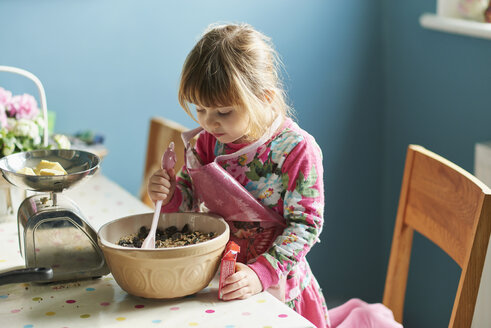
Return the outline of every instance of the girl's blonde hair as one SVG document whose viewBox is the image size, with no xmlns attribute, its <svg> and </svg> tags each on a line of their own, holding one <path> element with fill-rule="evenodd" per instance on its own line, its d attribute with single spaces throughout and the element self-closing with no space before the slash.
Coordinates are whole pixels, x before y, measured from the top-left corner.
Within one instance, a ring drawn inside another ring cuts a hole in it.
<svg viewBox="0 0 491 328">
<path fill-rule="evenodd" d="M 290 116 L 291 109 L 287 104 L 279 73 L 281 63 L 270 39 L 247 24 L 229 24 L 227 25 L 214 25 L 210 26 L 188 55 L 185 61 L 182 71 L 178 97 L 180 105 L 192 118 L 196 120 L 190 109 L 190 104 L 206 107 L 218 107 L 233 106 L 248 112 L 250 120 L 247 137 L 251 139 L 258 139 L 271 124 L 276 115 L 266 108 L 273 108 L 276 113 L 284 117 Z"/>
</svg>

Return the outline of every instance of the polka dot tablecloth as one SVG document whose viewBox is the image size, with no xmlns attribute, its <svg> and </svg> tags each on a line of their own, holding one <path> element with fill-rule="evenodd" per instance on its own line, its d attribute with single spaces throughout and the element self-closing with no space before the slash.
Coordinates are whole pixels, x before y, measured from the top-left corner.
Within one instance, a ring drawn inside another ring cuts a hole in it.
<svg viewBox="0 0 491 328">
<path fill-rule="evenodd" d="M 225 302 L 217 299 L 218 282 L 217 277 L 201 292 L 182 298 L 171 300 L 150 300 L 132 296 L 121 289 L 110 274 L 100 278 L 67 282 L 54 282 L 46 284 L 27 283 L 0 285 L 0 327 L 32 328 L 51 327 L 69 328 L 82 327 L 218 327 L 226 328 L 251 327 L 269 328 L 300 327 L 313 327 L 311 323 L 286 306 L 268 293 L 261 293 L 248 299 Z M 77 203 L 87 220 L 96 231 L 106 222 L 120 217 L 153 211 L 119 186 L 99 173 L 82 184 L 64 193 Z M 16 217 L 2 217 L 0 221 L 0 271 L 6 271 L 23 267 L 25 263 L 19 252 L 19 247 Z"/>
</svg>

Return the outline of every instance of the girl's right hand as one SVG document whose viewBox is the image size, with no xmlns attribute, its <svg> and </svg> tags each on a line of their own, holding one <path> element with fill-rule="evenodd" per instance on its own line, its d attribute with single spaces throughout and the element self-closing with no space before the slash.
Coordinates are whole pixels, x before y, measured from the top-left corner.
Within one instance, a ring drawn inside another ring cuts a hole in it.
<svg viewBox="0 0 491 328">
<path fill-rule="evenodd" d="M 149 180 L 147 187 L 147 192 L 150 198 L 154 203 L 158 200 L 162 200 L 162 206 L 166 205 L 171 200 L 175 190 L 176 183 L 175 172 L 173 168 L 167 170 L 163 169 L 160 169 L 153 173 Z"/>
</svg>

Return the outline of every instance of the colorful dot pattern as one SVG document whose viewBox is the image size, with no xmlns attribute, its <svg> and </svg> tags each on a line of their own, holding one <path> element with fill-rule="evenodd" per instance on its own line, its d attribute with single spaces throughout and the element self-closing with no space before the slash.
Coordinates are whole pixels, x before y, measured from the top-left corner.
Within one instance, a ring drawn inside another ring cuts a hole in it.
<svg viewBox="0 0 491 328">
<path fill-rule="evenodd" d="M 119 322 L 118 326 L 124 327 L 133 325 L 136 319 L 140 324 L 145 323 L 137 314 L 145 308 L 150 313 L 144 312 L 147 324 L 157 327 L 166 327 L 166 321 L 169 317 L 164 313 L 165 309 L 176 313 L 178 317 L 182 319 L 180 326 L 185 327 L 195 327 L 206 326 L 206 319 L 211 316 L 215 319 L 223 317 L 223 328 L 234 328 L 243 326 L 245 321 L 250 319 L 251 324 L 265 321 L 263 325 L 253 325 L 262 328 L 269 328 L 284 327 L 285 320 L 291 316 L 283 311 L 268 315 L 264 310 L 265 304 L 272 303 L 266 299 L 257 297 L 251 304 L 256 304 L 253 308 L 243 311 L 243 306 L 237 302 L 235 307 L 233 302 L 217 302 L 216 296 L 209 294 L 216 294 L 217 290 L 210 286 L 210 290 L 203 294 L 205 302 L 201 300 L 202 295 L 198 294 L 194 297 L 198 300 L 189 301 L 192 306 L 188 305 L 184 298 L 176 302 L 177 305 L 169 305 L 150 300 L 144 300 L 137 303 L 138 298 L 134 298 L 126 294 L 122 297 L 117 297 L 112 299 L 94 301 L 92 297 L 107 297 L 108 293 L 115 295 L 119 287 L 115 281 L 109 286 L 105 283 L 101 278 L 93 287 L 75 286 L 81 294 L 71 293 L 71 297 L 65 297 L 63 301 L 64 305 L 56 307 L 57 301 L 72 287 L 52 289 L 58 291 L 53 295 L 34 296 L 30 298 L 32 303 L 39 304 L 43 303 L 48 304 L 44 313 L 44 318 L 66 318 L 66 311 L 74 312 L 69 322 L 63 322 L 66 328 L 78 327 L 77 325 L 89 325 L 90 320 L 98 317 L 107 310 L 120 308 L 120 311 L 110 311 L 104 314 L 105 319 Z M 25 323 L 20 327 L 31 328 L 47 327 L 39 323 Z M 10 312 L 16 314 L 26 310 L 21 308 L 13 308 Z M 2 306 L 1 300 L 8 300 L 9 294 L 1 294 L 0 299 L 0 306 Z M 273 325 L 267 324 L 266 321 L 273 322 L 276 316 L 277 323 Z M 220 309 L 220 305 L 225 305 L 230 309 Z M 74 316 L 78 317 L 81 322 L 76 322 Z M 200 306 L 202 315 L 198 315 Z M 54 305 L 51 310 L 49 304 Z M 282 310 L 286 309 L 281 305 Z M 79 305 L 83 305 L 81 310 Z"/>
<path fill-rule="evenodd" d="M 217 299 L 218 280 L 216 276 L 200 293 L 173 300 L 148 300 L 128 295 L 117 283 L 110 274 L 101 278 L 41 285 L 33 283 L 10 284 L 0 286 L 0 307 L 7 316 L 11 327 L 34 328 L 59 327 L 69 328 L 101 326 L 105 324 L 111 327 L 207 327 L 211 321 L 218 327 L 232 328 L 245 327 L 275 328 L 290 327 L 311 327 L 307 321 L 266 293 L 253 296 L 247 300 L 222 302 Z M 97 230 L 105 223 L 116 218 L 138 213 L 148 213 L 152 211 L 138 200 L 102 175 L 96 175 L 76 189 L 66 191 L 65 194 L 76 202 L 91 225 Z M 0 270 L 7 270 L 13 267 L 25 266 L 24 260 L 20 254 L 17 243 L 18 237 L 16 218 L 9 221 L 0 221 Z"/>
</svg>

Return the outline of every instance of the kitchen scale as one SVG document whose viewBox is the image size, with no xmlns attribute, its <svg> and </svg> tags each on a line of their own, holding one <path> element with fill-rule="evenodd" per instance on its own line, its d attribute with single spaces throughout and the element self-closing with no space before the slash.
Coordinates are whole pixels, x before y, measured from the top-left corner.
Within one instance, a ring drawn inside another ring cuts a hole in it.
<svg viewBox="0 0 491 328">
<path fill-rule="evenodd" d="M 55 150 L 37 150 L 13 154 L 0 159 L 0 169 L 4 178 L 10 183 L 20 188 L 36 192 L 31 196 L 26 198 L 19 207 L 17 216 L 20 251 L 25 260 L 26 267 L 25 271 L 33 270 L 30 274 L 38 272 L 42 268 L 52 268 L 52 274 L 29 279 L 35 281 L 51 281 L 74 280 L 105 275 L 109 273 L 103 254 L 97 243 L 97 233 L 85 219 L 75 202 L 60 193 L 64 190 L 70 188 L 92 176 L 99 168 L 100 160 L 98 156 L 89 152 L 79 150 L 57 149 Z M 41 160 L 61 163 L 68 175 L 42 176 L 28 175 L 15 172 L 25 167 L 35 168 Z"/>
</svg>

